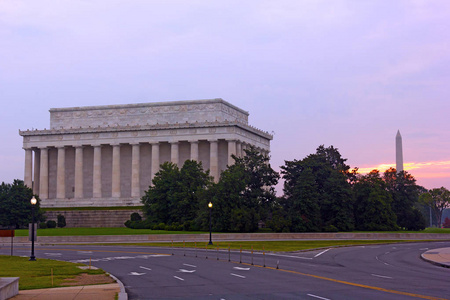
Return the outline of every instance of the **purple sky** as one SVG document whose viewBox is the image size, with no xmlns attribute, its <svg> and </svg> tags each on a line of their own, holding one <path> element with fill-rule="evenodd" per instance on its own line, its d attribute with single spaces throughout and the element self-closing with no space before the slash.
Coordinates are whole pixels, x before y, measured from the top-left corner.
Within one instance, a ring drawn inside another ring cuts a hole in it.
<svg viewBox="0 0 450 300">
<path fill-rule="evenodd" d="M 221 98 L 250 112 L 250 125 L 275 133 L 272 145 L 272 165 L 277 171 L 284 160 L 303 159 L 321 144 L 336 146 L 352 167 L 369 168 L 395 163 L 395 136 L 399 128 L 403 138 L 405 169 L 414 175 L 420 184 L 428 188 L 444 186 L 450 189 L 450 0 L 300 1 L 111 1 L 33 1 L 3 0 L 0 4 L 0 121 L 2 146 L 0 150 L 0 181 L 11 182 L 15 178 L 23 178 L 24 153 L 18 129 L 49 128 L 49 108 L 62 107 Z"/>
</svg>

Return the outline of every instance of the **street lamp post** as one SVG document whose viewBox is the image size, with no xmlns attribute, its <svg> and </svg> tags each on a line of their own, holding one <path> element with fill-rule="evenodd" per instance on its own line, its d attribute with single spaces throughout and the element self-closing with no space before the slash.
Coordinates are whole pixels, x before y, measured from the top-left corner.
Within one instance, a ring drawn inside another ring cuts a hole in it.
<svg viewBox="0 0 450 300">
<path fill-rule="evenodd" d="M 34 212 L 35 206 L 37 202 L 36 197 L 35 199 L 34 195 L 30 201 L 32 206 L 32 223 L 31 236 L 32 246 L 31 251 L 31 255 L 29 261 L 36 261 L 36 259 L 34 255 L 34 241 L 35 231 L 34 233 L 35 214 Z"/>
<path fill-rule="evenodd" d="M 210 237 L 208 245 L 213 245 L 212 240 L 212 206 L 213 206 L 211 202 L 209 202 L 208 206 L 210 210 L 210 222 L 209 226 L 210 232 Z"/>
</svg>

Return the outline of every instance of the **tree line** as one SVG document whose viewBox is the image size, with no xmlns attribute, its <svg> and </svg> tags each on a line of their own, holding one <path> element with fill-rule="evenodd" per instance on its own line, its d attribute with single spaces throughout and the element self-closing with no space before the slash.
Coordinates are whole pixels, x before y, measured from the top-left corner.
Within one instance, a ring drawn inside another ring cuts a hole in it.
<svg viewBox="0 0 450 300">
<path fill-rule="evenodd" d="M 444 210 L 450 207 L 450 192 L 444 187 L 428 190 L 418 185 L 412 175 L 404 171 L 398 173 L 392 168 L 380 173 L 377 169 L 365 175 L 357 174 L 357 168 L 350 169 L 336 147 L 317 147 L 315 152 L 300 160 L 285 161 L 280 174 L 274 171 L 269 164 L 269 157 L 261 154 L 254 148 L 246 149 L 243 157 L 233 156 L 235 163 L 223 171 L 217 184 L 199 161 L 187 160 L 181 168 L 170 162 L 163 163 L 142 199 L 144 219 L 137 215 L 125 223 L 128 227 L 177 230 L 209 230 L 209 202 L 213 203 L 212 214 L 212 230 L 222 232 L 254 232 L 263 226 L 277 232 L 308 232 L 366 230 L 377 231 L 405 229 L 410 230 L 419 230 L 425 228 L 427 222 L 424 217 L 431 211 L 433 221 L 439 228 L 443 222 L 442 215 Z M 22 180 L 15 180 L 12 184 L 1 183 L 0 188 L 0 227 L 15 228 L 25 227 L 31 220 L 31 207 L 30 200 L 33 195 L 32 190 L 26 186 Z M 284 179 L 283 196 L 277 197 L 274 189 L 281 177 Z M 44 217 L 39 208 L 39 196 L 36 208 L 37 220 L 44 221 Z"/>
<path fill-rule="evenodd" d="M 426 221 L 423 215 L 425 207 L 432 209 L 436 216 L 450 205 L 450 194 L 445 188 L 435 189 L 429 191 L 418 185 L 412 175 L 404 171 L 398 173 L 392 167 L 381 174 L 377 169 L 365 175 L 357 174 L 357 168 L 351 169 L 336 147 L 317 147 L 316 152 L 301 160 L 285 161 L 285 165 L 281 167 L 281 175 L 284 180 L 283 197 L 277 197 L 274 188 L 281 176 L 271 168 L 268 157 L 261 154 L 254 148 L 246 149 L 243 157 L 233 156 L 235 163 L 223 171 L 216 184 L 200 162 L 189 160 L 180 168 L 176 164 L 165 162 L 142 198 L 145 220 L 126 221 L 128 227 L 179 230 L 207 230 L 209 226 L 209 214 L 208 203 L 212 202 L 212 230 L 222 232 L 254 232 L 263 226 L 277 232 L 322 232 L 362 230 L 378 231 L 397 230 L 420 230 L 426 228 Z"/>
</svg>

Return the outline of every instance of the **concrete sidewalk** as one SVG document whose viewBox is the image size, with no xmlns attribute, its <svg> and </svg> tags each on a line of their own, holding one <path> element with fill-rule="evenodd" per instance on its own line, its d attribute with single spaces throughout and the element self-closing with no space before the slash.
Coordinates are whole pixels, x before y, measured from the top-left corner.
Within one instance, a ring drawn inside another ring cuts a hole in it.
<svg viewBox="0 0 450 300">
<path fill-rule="evenodd" d="M 18 300 L 26 300 L 30 299 L 37 300 L 57 300 L 61 299 L 82 300 L 89 300 L 93 299 L 98 300 L 111 300 L 115 299 L 115 295 L 121 292 L 120 286 L 117 282 L 112 284 L 94 285 L 69 287 L 55 288 L 43 289 L 27 290 L 19 291 L 19 294 L 14 297 L 9 299 Z"/>
<path fill-rule="evenodd" d="M 450 248 L 438 248 L 440 249 L 435 249 L 429 250 L 422 254 L 421 258 L 431 263 L 444 267 L 450 268 Z"/>
</svg>

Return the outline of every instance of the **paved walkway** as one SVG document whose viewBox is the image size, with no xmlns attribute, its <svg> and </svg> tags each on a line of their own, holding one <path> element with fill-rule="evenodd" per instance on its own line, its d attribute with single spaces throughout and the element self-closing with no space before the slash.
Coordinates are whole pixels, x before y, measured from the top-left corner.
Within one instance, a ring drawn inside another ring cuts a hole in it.
<svg viewBox="0 0 450 300">
<path fill-rule="evenodd" d="M 450 248 L 438 248 L 440 249 L 435 249 L 429 250 L 422 254 L 421 257 L 425 260 L 437 265 L 450 268 Z"/>
<path fill-rule="evenodd" d="M 116 294 L 120 293 L 120 287 L 118 283 L 114 283 L 112 284 L 94 285 L 84 286 L 66 287 L 58 288 L 40 289 L 19 291 L 19 294 L 14 297 L 9 299 L 16 300 L 27 300 L 31 299 L 36 300 L 58 300 L 62 299 L 79 300 L 111 300 L 115 299 Z"/>
</svg>

